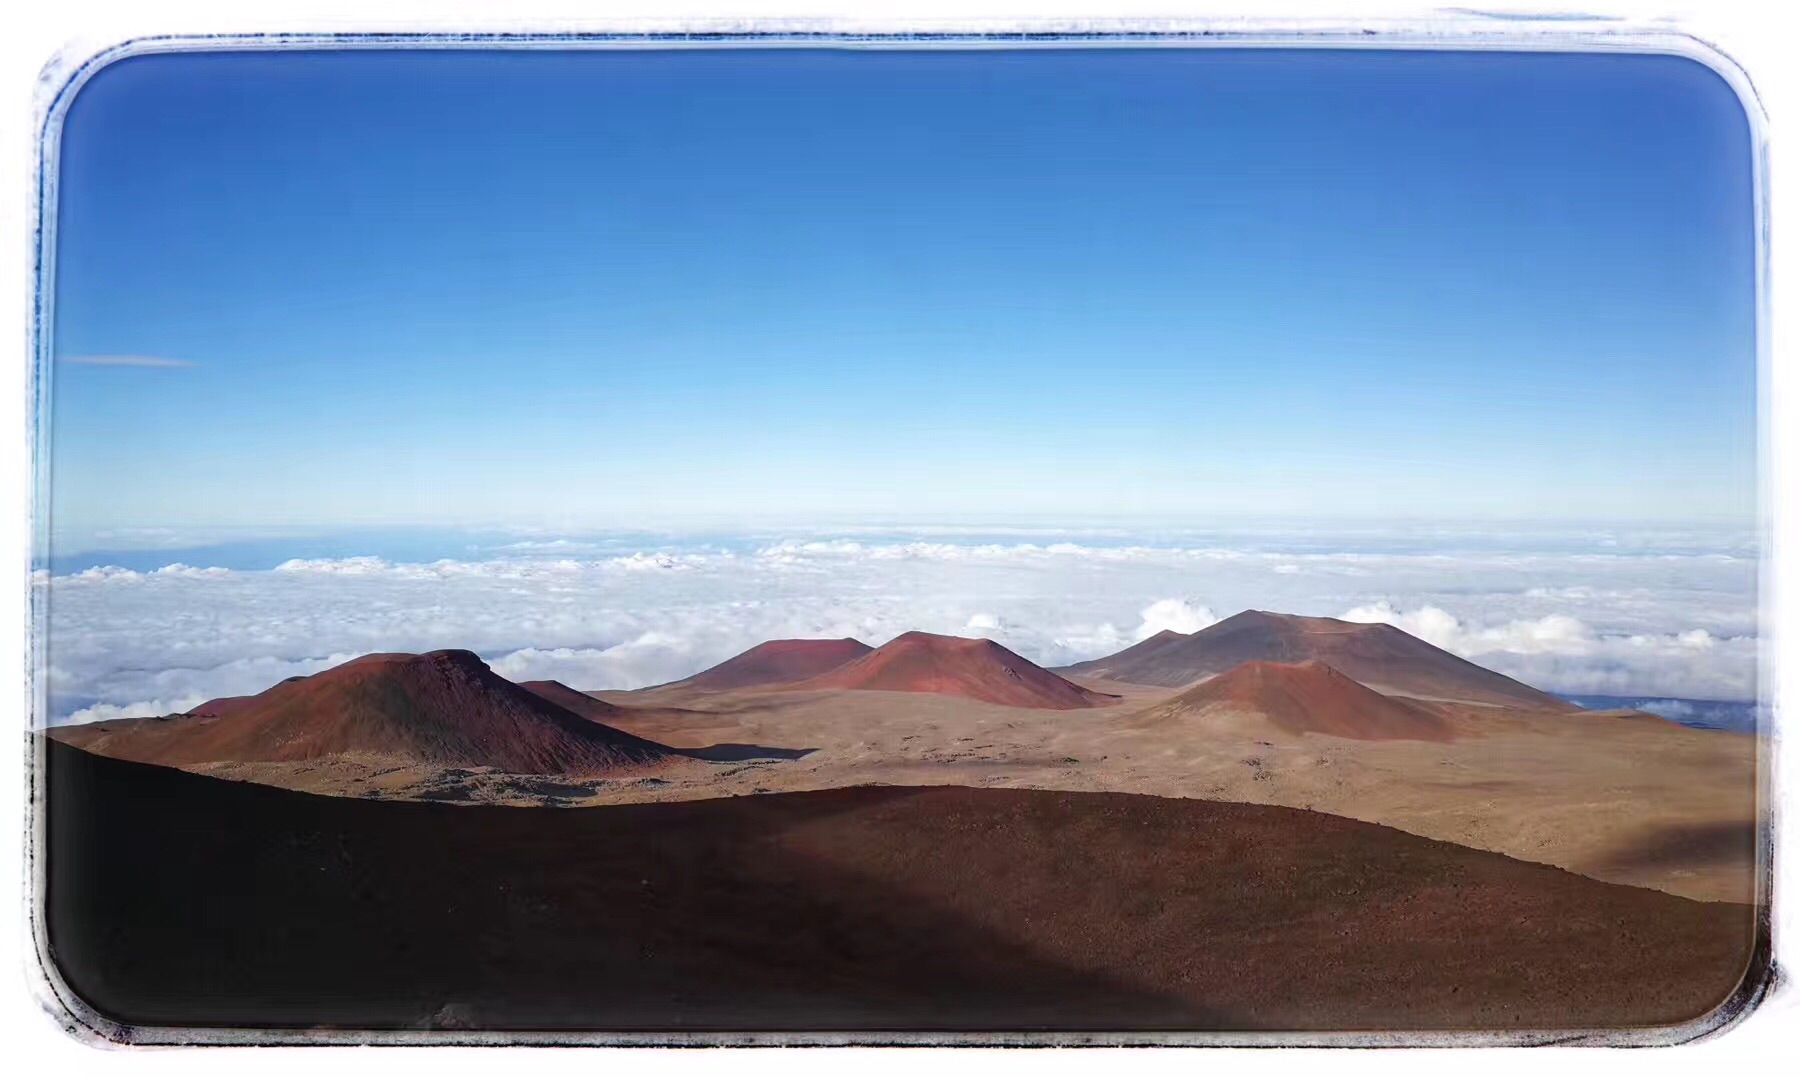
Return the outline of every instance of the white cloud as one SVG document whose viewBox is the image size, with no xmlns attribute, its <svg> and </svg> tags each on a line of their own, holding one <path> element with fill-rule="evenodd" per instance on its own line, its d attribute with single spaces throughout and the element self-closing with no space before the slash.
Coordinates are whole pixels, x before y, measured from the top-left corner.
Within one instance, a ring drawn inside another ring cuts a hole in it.
<svg viewBox="0 0 1800 1078">
<path fill-rule="evenodd" d="M 556 680 L 580 689 L 635 688 L 677 680 L 713 663 L 697 659 L 691 641 L 664 633 L 648 632 L 621 644 L 602 649 L 586 648 L 520 649 L 491 660 L 491 667 L 503 676 L 513 680 Z"/>
<path fill-rule="evenodd" d="M 553 552 L 564 553 L 596 550 L 596 544 L 563 538 L 556 538 L 547 540 L 524 540 L 503 544 L 502 549 L 517 551 L 539 553 Z"/>
<path fill-rule="evenodd" d="M 1165 598 L 1152 603 L 1140 612 L 1141 624 L 1134 634 L 1135 639 L 1141 641 L 1164 631 L 1171 630 L 1178 633 L 1190 634 L 1214 624 L 1218 619 L 1211 610 L 1203 606 L 1192 606 L 1187 600 L 1176 598 Z"/>
<path fill-rule="evenodd" d="M 1703 628 L 1670 633 L 1602 632 L 1570 615 L 1556 614 L 1492 624 L 1470 623 L 1432 605 L 1401 612 L 1386 600 L 1347 610 L 1344 620 L 1392 624 L 1435 645 L 1531 684 L 1570 694 L 1622 695 L 1640 693 L 1703 698 L 1746 699 L 1755 696 L 1757 641 L 1752 635 L 1719 639 Z"/>
<path fill-rule="evenodd" d="M 91 567 L 73 574 L 66 579 L 77 581 L 135 581 L 141 579 L 143 574 L 118 566 L 107 565 Z"/>
<path fill-rule="evenodd" d="M 172 563 L 152 571 L 152 575 L 168 577 L 183 577 L 193 579 L 221 578 L 232 576 L 231 570 L 219 567 L 199 568 L 180 563 Z"/>
<path fill-rule="evenodd" d="M 620 569 L 643 571 L 674 570 L 690 569 L 704 558 L 688 557 L 679 557 L 662 553 L 648 554 L 639 552 L 624 557 L 611 559 L 601 564 Z"/>
<path fill-rule="evenodd" d="M 1583 540 L 1567 551 L 1490 546 L 1453 553 L 1306 546 L 1099 544 L 1092 540 L 992 542 L 990 533 L 967 539 L 793 538 L 734 546 L 679 543 L 594 558 L 549 536 L 535 553 L 512 548 L 493 558 L 400 563 L 377 557 L 292 559 L 264 572 L 173 564 L 149 572 L 103 566 L 51 578 L 49 657 L 58 673 L 48 683 L 55 715 L 252 692 L 343 655 L 465 646 L 485 656 L 510 677 L 554 677 L 582 688 L 629 688 L 680 678 L 769 638 L 853 636 L 875 645 L 909 629 L 989 637 L 1048 667 L 1108 654 L 1165 628 L 1191 633 L 1225 614 L 1252 607 L 1392 622 L 1434 643 L 1552 691 L 1652 697 L 1747 699 L 1756 684 L 1756 562 L 1706 549 L 1680 553 L 1626 546 L 1607 554 Z"/>
<path fill-rule="evenodd" d="M 359 556 L 350 558 L 328 559 L 288 559 L 275 567 L 274 572 L 299 573 L 322 573 L 346 575 L 371 575 L 391 570 L 393 566 L 384 559 L 371 556 Z"/>
<path fill-rule="evenodd" d="M 1340 616 L 1347 621 L 1392 624 L 1437 646 L 1467 655 L 1497 651 L 1519 652 L 1564 651 L 1586 646 L 1594 639 L 1591 631 L 1581 620 L 1562 614 L 1552 614 L 1536 619 L 1518 620 L 1487 627 L 1469 625 L 1436 606 L 1425 606 L 1409 612 L 1398 611 L 1387 601 L 1355 607 Z"/>
<path fill-rule="evenodd" d="M 183 713 L 204 702 L 206 698 L 197 696 L 189 696 L 169 701 L 158 700 L 138 701 L 122 705 L 100 703 L 72 712 L 65 721 L 71 723 L 79 723 L 129 718 L 153 717 Z"/>
</svg>

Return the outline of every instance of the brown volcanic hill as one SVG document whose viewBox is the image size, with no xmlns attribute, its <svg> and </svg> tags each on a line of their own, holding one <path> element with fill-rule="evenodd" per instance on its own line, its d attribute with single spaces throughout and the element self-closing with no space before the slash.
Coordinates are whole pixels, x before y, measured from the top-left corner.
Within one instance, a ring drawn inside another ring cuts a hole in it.
<svg viewBox="0 0 1800 1078">
<path fill-rule="evenodd" d="M 603 722 L 628 713 L 627 709 L 581 692 L 555 680 L 519 681 L 518 686 L 564 709 L 596 722 Z"/>
<path fill-rule="evenodd" d="M 681 687 L 715 691 L 724 691 L 799 681 L 825 673 L 872 651 L 869 646 L 853 638 L 835 639 L 787 639 L 766 641 L 697 674 L 659 688 Z"/>
<path fill-rule="evenodd" d="M 1172 651 L 1178 651 L 1191 636 L 1169 629 L 1165 629 L 1143 640 L 1109 656 L 1068 666 L 1063 670 L 1095 678 L 1128 681 L 1133 680 L 1115 676 L 1114 671 L 1146 669 L 1158 662 L 1159 658 Z M 1134 682 L 1142 685 L 1149 682 Z"/>
<path fill-rule="evenodd" d="M 256 695 L 213 698 L 181 714 L 190 716 L 214 718 L 221 717 L 241 709 L 248 704 L 258 699 Z M 295 675 L 284 679 L 278 684 L 286 684 L 303 680 L 310 675 Z"/>
<path fill-rule="evenodd" d="M 1292 664 L 1249 660 L 1148 710 L 1149 719 L 1200 717 L 1215 715 L 1255 715 L 1291 733 L 1316 733 L 1360 740 L 1401 740 L 1452 741 L 1450 725 L 1426 703 L 1384 696 L 1317 660 Z"/>
<path fill-rule="evenodd" d="M 1768 975 L 1768 954 L 1753 906 L 1687 900 L 1318 812 L 1182 798 L 1019 789 L 861 787 L 600 808 L 526 809 L 318 797 L 104 758 L 51 743 L 44 762 L 43 930 L 50 962 L 71 994 L 143 1038 L 156 1026 L 565 1029 L 841 1030 L 962 1029 L 1585 1030 L 1689 1022 Z"/>
<path fill-rule="evenodd" d="M 234 696 L 216 698 L 206 701 L 184 713 L 189 716 L 218 718 L 241 709 L 250 702 L 254 700 L 256 696 Z"/>
<path fill-rule="evenodd" d="M 114 721 L 52 731 L 56 738 L 110 756 L 174 766 L 227 762 L 301 761 L 345 754 L 363 754 L 441 766 L 486 767 L 523 774 L 595 774 L 659 762 L 669 754 L 664 747 L 585 718 L 496 675 L 471 651 L 449 650 L 422 654 L 368 655 L 303 679 L 285 681 L 216 717 L 196 715 Z"/>
<path fill-rule="evenodd" d="M 1392 626 L 1246 610 L 1198 632 L 1158 643 L 1160 636 L 1110 656 L 1067 667 L 1070 673 L 1141 684 L 1178 687 L 1221 673 L 1249 660 L 1293 663 L 1315 659 L 1347 676 L 1385 693 L 1544 710 L 1577 711 L 1577 706 L 1449 653 Z"/>
<path fill-rule="evenodd" d="M 853 689 L 932 693 L 963 696 L 1009 706 L 1052 709 L 1073 709 L 1107 705 L 1117 698 L 1084 689 L 1036 665 L 989 639 L 956 637 L 911 631 L 829 672 L 789 686 L 794 689 Z"/>
</svg>

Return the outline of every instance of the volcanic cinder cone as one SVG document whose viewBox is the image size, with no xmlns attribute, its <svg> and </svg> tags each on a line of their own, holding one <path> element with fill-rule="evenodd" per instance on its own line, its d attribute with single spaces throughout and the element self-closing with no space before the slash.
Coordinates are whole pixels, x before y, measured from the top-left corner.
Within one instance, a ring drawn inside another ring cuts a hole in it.
<svg viewBox="0 0 1800 1078">
<path fill-rule="evenodd" d="M 1262 661 L 1248 661 L 1149 709 L 1146 716 L 1154 720 L 1206 719 L 1235 717 L 1262 720 L 1290 733 L 1314 733 L 1360 740 L 1408 740 L 1451 741 L 1449 724 L 1428 705 L 1414 700 L 1389 698 L 1314 659 L 1292 664 Z"/>
<path fill-rule="evenodd" d="M 663 686 L 723 691 L 796 682 L 828 672 L 874 650 L 854 638 L 836 639 L 787 639 L 767 641 L 688 678 Z"/>
<path fill-rule="evenodd" d="M 932 693 L 961 696 L 1009 706 L 1066 710 L 1102 706 L 1115 699 L 1080 687 L 1036 665 L 991 640 L 954 637 L 914 631 L 903 634 L 884 645 L 827 673 L 790 686 L 796 689 L 851 689 Z"/>
<path fill-rule="evenodd" d="M 1355 623 L 1331 618 L 1299 616 L 1247 610 L 1190 635 L 1163 633 L 1114 655 L 1070 666 L 1068 672 L 1138 684 L 1178 687 L 1220 674 L 1248 661 L 1291 663 L 1316 660 L 1367 686 L 1391 694 L 1543 710 L 1572 711 L 1575 705 L 1451 654 L 1390 625 Z"/>
<path fill-rule="evenodd" d="M 1146 674 L 1161 671 L 1165 662 L 1172 667 L 1185 668 L 1186 663 L 1178 657 L 1183 647 L 1191 638 L 1191 634 L 1185 634 L 1169 629 L 1165 629 L 1116 653 L 1097 659 L 1074 664 L 1064 668 L 1069 672 L 1091 677 L 1147 684 L 1151 683 L 1122 675 L 1126 673 Z M 1174 652 L 1175 658 L 1168 658 Z"/>
<path fill-rule="evenodd" d="M 366 755 L 437 766 L 484 767 L 525 774 L 598 774 L 659 762 L 669 754 L 662 746 L 593 721 L 498 676 L 470 651 L 448 650 L 421 654 L 379 654 L 366 656 L 303 679 L 290 680 L 222 710 L 222 714 L 114 721 L 56 731 L 58 738 L 110 756 L 175 766 L 230 762 L 286 762 L 349 755 Z"/>
</svg>

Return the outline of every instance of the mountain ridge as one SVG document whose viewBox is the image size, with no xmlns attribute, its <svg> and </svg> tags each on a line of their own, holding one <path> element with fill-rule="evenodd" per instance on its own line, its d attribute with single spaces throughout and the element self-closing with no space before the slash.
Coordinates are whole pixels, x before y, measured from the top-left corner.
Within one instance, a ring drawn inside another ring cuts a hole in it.
<svg viewBox="0 0 1800 1078">
<path fill-rule="evenodd" d="M 1299 662 L 1314 659 L 1383 694 L 1555 711 L 1576 711 L 1578 706 L 1457 656 L 1391 625 L 1246 610 L 1191 634 L 1153 637 L 1111 655 L 1061 668 L 1066 673 L 1176 689 L 1221 674 L 1245 661 Z"/>
</svg>

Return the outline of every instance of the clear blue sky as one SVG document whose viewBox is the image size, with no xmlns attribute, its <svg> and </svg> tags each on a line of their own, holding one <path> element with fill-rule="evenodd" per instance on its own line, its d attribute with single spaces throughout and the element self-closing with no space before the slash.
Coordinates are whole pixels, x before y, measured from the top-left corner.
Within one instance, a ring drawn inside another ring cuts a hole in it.
<svg viewBox="0 0 1800 1078">
<path fill-rule="evenodd" d="M 1154 517 L 1203 521 L 1236 515 L 1740 519 L 1754 507 L 1755 392 L 1751 140 L 1741 106 L 1717 76 L 1683 58 L 1496 54 L 1114 51 L 730 51 L 232 54 L 140 57 L 109 66 L 79 93 L 64 128 L 55 301 L 54 514 L 62 533 L 126 526 L 546 522 L 625 528 L 666 520 Z M 93 364 L 94 357 L 155 357 L 183 366 Z"/>
</svg>

